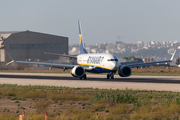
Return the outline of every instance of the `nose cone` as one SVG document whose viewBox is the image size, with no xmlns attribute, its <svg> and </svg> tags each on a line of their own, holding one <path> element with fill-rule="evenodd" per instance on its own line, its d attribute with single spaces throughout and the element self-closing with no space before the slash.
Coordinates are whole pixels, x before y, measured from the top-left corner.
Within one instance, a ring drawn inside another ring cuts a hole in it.
<svg viewBox="0 0 180 120">
<path fill-rule="evenodd" d="M 119 66 L 119 61 L 114 61 L 116 62 L 115 67 L 116 70 L 118 70 Z"/>
<path fill-rule="evenodd" d="M 113 61 L 111 65 L 113 70 L 118 70 L 119 64 L 119 62 L 117 61 Z"/>
<path fill-rule="evenodd" d="M 119 65 L 119 61 L 117 57 L 116 56 L 112 54 L 112 56 L 110 56 L 111 68 L 113 70 L 118 70 Z"/>
</svg>

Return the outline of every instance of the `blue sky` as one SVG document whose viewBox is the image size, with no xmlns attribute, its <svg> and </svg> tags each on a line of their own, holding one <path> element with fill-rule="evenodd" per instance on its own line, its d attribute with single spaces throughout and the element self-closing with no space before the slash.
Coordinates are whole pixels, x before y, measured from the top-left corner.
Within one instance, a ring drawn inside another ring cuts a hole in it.
<svg viewBox="0 0 180 120">
<path fill-rule="evenodd" d="M 69 44 L 74 44 L 79 42 L 78 33 L 78 20 L 81 21 L 83 37 L 86 45 L 90 45 L 98 43 L 102 43 L 106 42 L 111 43 L 118 41 L 117 36 L 126 36 L 120 40 L 127 43 L 135 43 L 138 41 L 160 41 L 158 42 L 167 41 L 171 41 L 180 40 L 180 1 L 178 0 L 50 0 L 10 0 L 2 0 L 0 3 L 1 4 L 0 11 L 0 31 L 22 31 L 27 30 L 69 37 Z"/>
</svg>

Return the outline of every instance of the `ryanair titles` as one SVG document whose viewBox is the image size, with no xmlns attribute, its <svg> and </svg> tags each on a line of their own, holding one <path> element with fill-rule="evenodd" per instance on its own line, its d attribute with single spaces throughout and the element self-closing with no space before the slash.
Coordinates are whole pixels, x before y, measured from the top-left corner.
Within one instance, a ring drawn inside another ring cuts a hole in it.
<svg viewBox="0 0 180 120">
<path fill-rule="evenodd" d="M 87 64 L 99 64 L 103 61 L 104 57 L 100 56 L 89 56 L 89 58 L 87 60 Z"/>
</svg>

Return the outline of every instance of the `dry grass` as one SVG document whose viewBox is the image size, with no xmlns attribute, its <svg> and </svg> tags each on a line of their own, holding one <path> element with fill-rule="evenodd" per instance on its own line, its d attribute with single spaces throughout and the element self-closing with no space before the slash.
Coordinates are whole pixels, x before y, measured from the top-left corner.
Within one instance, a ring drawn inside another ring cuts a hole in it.
<svg viewBox="0 0 180 120">
<path fill-rule="evenodd" d="M 110 110 L 111 113 L 114 114 L 118 115 L 119 114 L 124 114 L 129 113 L 130 109 L 131 109 L 129 105 L 128 107 L 128 104 L 118 104 L 118 105 L 111 107 Z"/>
<path fill-rule="evenodd" d="M 154 67 L 152 66 L 148 68 L 142 68 L 136 69 L 138 68 L 132 68 L 132 72 L 133 74 L 144 73 L 158 73 L 160 75 L 173 75 L 171 74 L 176 75 L 180 75 L 179 68 L 177 67 L 163 67 L 165 66 L 159 67 Z"/>
<path fill-rule="evenodd" d="M 16 94 L 17 96 L 24 99 L 29 98 L 46 98 L 46 96 L 47 96 L 45 92 L 35 91 L 18 91 Z"/>
<path fill-rule="evenodd" d="M 92 111 L 101 111 L 105 108 L 105 104 L 103 103 L 95 103 L 97 104 L 94 104 L 90 107 L 94 110 Z"/>
<path fill-rule="evenodd" d="M 35 103 L 36 112 L 41 114 L 46 112 L 47 111 L 47 107 L 51 104 L 51 102 L 47 100 L 44 101 L 42 100 L 38 101 Z"/>
<path fill-rule="evenodd" d="M 18 120 L 18 117 L 12 116 L 14 115 L 4 114 L 0 114 L 0 119 L 3 120 Z"/>
<path fill-rule="evenodd" d="M 179 119 L 180 109 L 180 96 L 179 92 L 161 91 L 137 90 L 132 90 L 128 89 L 124 90 L 114 90 L 102 89 L 80 88 L 73 88 L 49 86 L 23 86 L 4 84 L 0 84 L 0 119 L 4 120 L 5 116 L 9 120 L 17 120 L 14 118 L 18 118 L 18 114 L 21 114 L 24 109 L 26 112 L 25 116 L 27 120 L 31 118 L 39 120 L 44 119 L 45 112 L 48 112 L 48 120 L 57 120 L 61 119 L 68 120 L 72 119 L 75 120 L 94 120 L 98 118 L 100 120 L 108 120 L 131 119 L 175 119 Z M 24 98 L 25 100 L 21 99 Z"/>
<path fill-rule="evenodd" d="M 142 105 L 144 106 L 140 107 L 138 111 L 137 111 L 133 114 L 131 114 L 130 118 L 133 119 L 137 120 L 142 119 L 151 119 L 153 115 L 153 114 L 151 110 L 151 106 L 149 105 Z"/>
<path fill-rule="evenodd" d="M 144 105 L 139 108 L 138 109 L 138 110 L 134 112 L 134 113 L 130 115 L 130 118 L 135 120 L 144 119 L 158 119 L 156 120 L 163 119 L 179 119 L 180 115 L 179 117 L 180 111 L 180 105 L 176 103 L 171 103 L 171 104 L 155 105 L 156 106 L 150 105 Z"/>
<path fill-rule="evenodd" d="M 45 114 L 39 114 L 35 113 L 33 114 L 29 114 L 25 115 L 25 116 L 24 120 L 44 120 L 45 118 Z"/>
</svg>

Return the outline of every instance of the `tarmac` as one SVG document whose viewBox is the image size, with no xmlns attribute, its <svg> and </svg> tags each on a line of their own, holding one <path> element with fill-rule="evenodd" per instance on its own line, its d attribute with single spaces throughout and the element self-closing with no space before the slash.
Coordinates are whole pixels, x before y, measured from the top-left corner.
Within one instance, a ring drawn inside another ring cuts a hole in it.
<svg viewBox="0 0 180 120">
<path fill-rule="evenodd" d="M 84 88 L 89 88 L 110 89 L 123 89 L 144 90 L 148 90 L 169 91 L 175 91 L 180 92 L 180 76 L 135 76 L 133 75 L 129 77 L 121 77 L 117 75 L 114 76 L 115 79 L 106 79 L 106 75 L 87 74 L 87 78 L 86 80 L 72 77 L 70 74 L 65 74 L 59 73 L 61 74 L 41 73 L 0 73 L 0 84 L 8 84 L 29 85 L 35 85 L 56 86 L 63 86 L 77 88 L 79 87 Z"/>
</svg>

